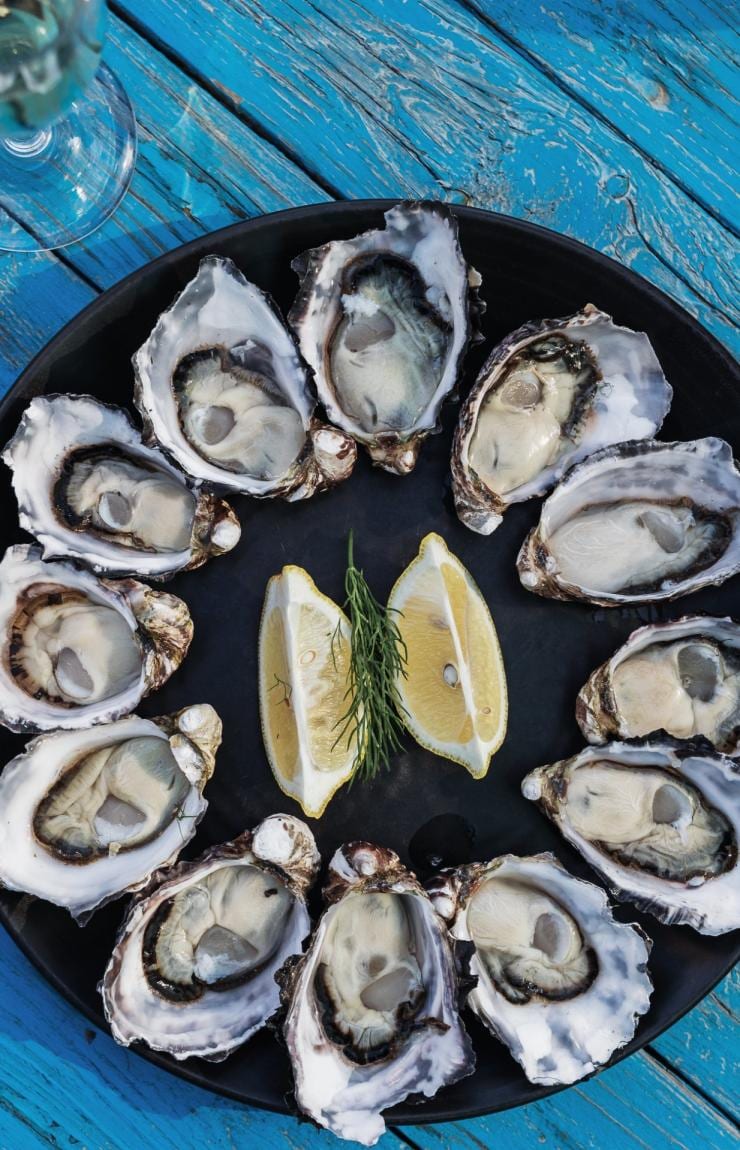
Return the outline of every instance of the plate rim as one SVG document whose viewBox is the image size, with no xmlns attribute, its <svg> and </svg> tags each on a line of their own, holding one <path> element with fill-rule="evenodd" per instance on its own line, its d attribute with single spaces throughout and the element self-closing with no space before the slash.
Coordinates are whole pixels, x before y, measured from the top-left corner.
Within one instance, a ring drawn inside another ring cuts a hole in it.
<svg viewBox="0 0 740 1150">
<path fill-rule="evenodd" d="M 0 400 L 0 420 L 7 417 L 20 391 L 32 380 L 47 357 L 53 361 L 57 347 L 78 327 L 153 271 L 175 266 L 194 255 L 207 244 L 220 245 L 259 229 L 268 221 L 277 227 L 282 220 L 313 220 L 318 213 L 359 215 L 387 211 L 404 199 L 386 197 L 365 199 L 318 201 L 252 217 L 203 234 L 163 253 L 135 269 L 99 294 L 66 322 L 33 357 Z M 739 370 L 731 350 L 682 305 L 663 290 L 631 268 L 579 240 L 532 221 L 483 208 L 441 201 L 461 220 L 470 219 L 483 223 L 500 222 L 536 242 L 539 238 L 610 272 L 656 300 L 705 342 L 711 354 L 720 357 L 732 375 Z M 568 1084 L 538 1085 L 527 1081 L 517 1100 L 465 1108 L 464 1113 L 436 1103 L 435 1097 L 416 1104 L 402 1103 L 384 1115 L 388 1127 L 423 1125 L 472 1119 L 510 1110 L 552 1096 L 568 1088 Z M 127 1049 L 166 1072 L 216 1095 L 267 1111 L 306 1119 L 287 1099 L 282 1105 L 246 1097 L 232 1088 L 200 1077 L 195 1059 L 176 1062 L 138 1042 Z M 113 1040 L 108 1025 L 102 1026 L 100 1016 L 80 1000 L 35 953 L 14 921 L 15 913 L 0 905 L 0 923 L 34 968 L 65 1001 Z M 709 987 L 672 1013 L 666 1024 L 651 1029 L 649 1013 L 642 1017 L 640 1029 L 647 1032 L 635 1051 L 623 1046 L 605 1065 L 572 1085 L 584 1083 L 632 1055 L 640 1052 L 697 1006 L 724 979 L 740 959 L 740 931 L 734 956 Z"/>
</svg>

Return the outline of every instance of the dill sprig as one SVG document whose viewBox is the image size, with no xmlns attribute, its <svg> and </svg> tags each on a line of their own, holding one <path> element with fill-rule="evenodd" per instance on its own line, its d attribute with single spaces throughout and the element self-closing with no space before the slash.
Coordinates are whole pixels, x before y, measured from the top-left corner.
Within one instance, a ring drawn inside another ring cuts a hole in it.
<svg viewBox="0 0 740 1150">
<path fill-rule="evenodd" d="M 403 725 L 399 713 L 404 710 L 396 683 L 398 674 L 406 676 L 407 650 L 392 612 L 375 598 L 362 571 L 354 565 L 353 534 L 350 530 L 348 541 L 348 558 L 345 579 L 345 609 L 349 612 L 352 628 L 351 647 L 345 696 L 350 702 L 347 710 L 336 725 L 341 728 L 335 742 L 335 748 L 347 735 L 347 746 L 355 745 L 355 761 L 352 779 L 371 780 L 382 769 L 387 769 L 391 755 L 402 748 Z M 332 655 L 340 634 L 339 625 L 332 638 Z"/>
</svg>

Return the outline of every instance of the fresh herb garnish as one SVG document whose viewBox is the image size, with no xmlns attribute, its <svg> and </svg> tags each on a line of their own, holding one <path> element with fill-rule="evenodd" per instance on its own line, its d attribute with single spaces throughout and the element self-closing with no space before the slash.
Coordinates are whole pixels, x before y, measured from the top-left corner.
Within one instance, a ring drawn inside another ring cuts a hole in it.
<svg viewBox="0 0 740 1150">
<path fill-rule="evenodd" d="M 348 558 L 345 579 L 346 608 L 353 628 L 345 698 L 350 700 L 348 709 L 336 725 L 341 728 L 334 744 L 335 748 L 347 735 L 347 746 L 355 745 L 355 759 L 352 779 L 371 780 L 382 769 L 387 769 L 391 755 L 402 748 L 403 724 L 399 715 L 403 709 L 396 683 L 398 674 L 406 676 L 407 650 L 392 612 L 375 598 L 363 573 L 354 565 L 353 534 L 350 530 L 348 541 Z M 336 669 L 335 646 L 341 635 L 339 624 L 332 637 L 332 655 Z"/>
<path fill-rule="evenodd" d="M 267 690 L 271 692 L 278 687 L 282 687 L 284 691 L 284 695 L 279 701 L 279 703 L 284 703 L 289 706 L 293 688 L 291 684 L 282 679 L 274 672 L 275 683 Z"/>
</svg>

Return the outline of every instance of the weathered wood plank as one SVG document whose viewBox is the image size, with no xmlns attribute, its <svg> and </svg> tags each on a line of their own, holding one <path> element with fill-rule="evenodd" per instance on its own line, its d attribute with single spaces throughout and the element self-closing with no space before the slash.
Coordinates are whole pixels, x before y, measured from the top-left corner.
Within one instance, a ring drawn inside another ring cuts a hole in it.
<svg viewBox="0 0 740 1150">
<path fill-rule="evenodd" d="M 135 101 L 140 130 L 139 158 L 131 191 L 114 217 L 88 239 L 66 250 L 66 258 L 98 287 L 105 288 L 157 255 L 208 231 L 260 213 L 325 198 L 325 193 L 288 159 L 244 125 L 143 40 L 112 17 L 105 58 L 115 68 Z M 95 297 L 95 292 L 53 255 L 0 254 L 0 395 L 4 393 L 31 358 L 65 322 Z"/>
<path fill-rule="evenodd" d="M 215 1096 L 170 1075 L 115 1044 L 107 1035 L 92 1027 L 43 980 L 0 927 L 0 1133 L 0 1150 L 34 1150 L 80 1146 L 89 1150 L 231 1150 L 254 1147 L 263 1150 L 337 1150 L 335 1137 L 298 1120 L 253 1109 Z M 380 1143 L 381 1150 L 403 1150 L 398 1139 L 390 1133 Z"/>
<path fill-rule="evenodd" d="M 450 0 L 409 0 L 401 6 L 389 0 L 256 0 L 248 6 L 229 0 L 220 5 L 218 25 L 209 6 L 174 0 L 165 5 L 151 5 L 145 0 L 123 0 L 121 8 L 222 94 L 224 101 L 261 124 L 346 197 L 389 194 L 428 195 L 459 198 L 538 221 L 575 236 L 629 264 L 678 298 L 729 343 L 737 339 L 730 321 L 736 313 L 730 234 L 615 131 L 592 116 L 473 15 Z"/>
<path fill-rule="evenodd" d="M 617 0 L 559 0 L 557 5 L 523 0 L 512 6 L 491 0 L 468 0 L 469 4 L 588 106 L 602 115 L 681 182 L 692 195 L 720 217 L 740 226 L 740 206 L 737 195 L 738 102 L 737 93 L 738 46 L 736 5 L 689 0 L 679 5 L 662 0 L 647 5 L 625 4 Z"/>
<path fill-rule="evenodd" d="M 529 1150 L 538 1145 L 559 1150 L 566 1147 L 582 1150 L 603 1150 L 607 1147 L 622 1150 L 693 1150 L 698 1144 L 705 1150 L 722 1150 L 737 1145 L 737 1129 L 702 1099 L 648 1056 L 641 1053 L 604 1072 L 588 1083 L 522 1109 L 460 1123 L 408 1128 L 403 1128 L 420 1150 L 480 1150 L 487 1147 L 503 1147 L 507 1150 Z"/>
<path fill-rule="evenodd" d="M 218 1150 L 250 1146 L 327 1150 L 338 1145 L 332 1137 L 292 1118 L 267 1114 L 210 1095 L 163 1072 L 116 1045 L 67 1005 L 29 964 L 4 931 L 0 930 L 0 1142 L 1 1150 L 30 1150 L 81 1145 L 92 1150 L 130 1150 L 135 1129 L 137 1149 L 149 1150 Z M 724 1150 L 732 1144 L 729 1124 L 701 1099 L 646 1055 L 641 1053 L 589 1083 L 526 1108 L 470 1122 L 433 1127 L 408 1127 L 402 1132 L 419 1147 L 442 1150 L 495 1145 L 511 1150 L 530 1150 L 534 1144 L 620 1150 L 692 1147 L 691 1132 L 700 1130 L 705 1150 Z M 711 1088 L 715 1065 L 709 1049 L 703 1085 Z M 391 1133 L 380 1142 L 381 1150 L 400 1150 L 398 1139 Z M 724 1029 L 728 1051 L 732 1035 L 729 1019 L 719 1020 L 718 1033 Z M 684 1027 L 691 1034 L 696 1011 L 670 1035 Z M 679 1034 L 675 1049 L 686 1045 Z"/>
<path fill-rule="evenodd" d="M 740 969 L 736 969 L 717 989 L 683 1019 L 652 1044 L 654 1049 L 683 1075 L 730 1113 L 738 1111 L 738 1083 L 740 1079 L 740 1047 L 737 1040 L 740 1029 Z"/>
<path fill-rule="evenodd" d="M 139 158 L 131 190 L 116 214 L 93 236 L 69 249 L 69 259 L 100 287 L 106 287 L 159 254 L 206 232 L 254 215 L 325 198 L 325 194 L 307 175 L 242 123 L 151 46 L 114 17 L 110 21 L 106 58 L 130 93 L 136 109 L 140 132 Z"/>
<path fill-rule="evenodd" d="M 0 253 L 0 397 L 5 393 L 31 358 L 58 329 L 95 297 L 96 292 L 56 258 L 46 254 Z"/>
<path fill-rule="evenodd" d="M 457 16 L 446 43 L 447 23 L 414 2 L 403 6 L 412 16 L 407 30 L 397 24 L 386 33 L 357 6 L 353 14 L 364 39 L 381 58 L 357 50 L 357 40 L 346 31 L 326 46 L 343 11 L 333 2 L 330 16 L 317 17 L 310 6 L 302 5 L 290 76 L 282 83 L 278 68 L 288 32 L 257 7 L 252 22 L 226 5 L 220 26 L 210 20 L 206 8 L 174 1 L 169 7 L 146 6 L 153 20 L 159 12 L 202 68 L 244 88 L 229 97 L 252 112 L 266 108 L 275 131 L 283 124 L 291 141 L 349 195 L 385 193 L 463 196 L 562 228 L 622 259 L 670 290 L 722 338 L 737 341 L 715 309 L 724 307 L 731 278 L 731 253 L 721 229 L 687 212 L 680 193 L 643 165 L 638 177 L 625 175 L 630 157 L 611 155 L 605 134 L 590 139 L 588 117 L 578 109 L 574 136 L 557 130 L 568 103 L 560 93 L 545 92 L 534 69 L 517 74 L 520 62 Z M 68 249 L 67 256 L 93 281 L 104 287 L 161 252 L 207 230 L 259 212 L 322 198 L 326 192 L 114 17 L 107 52 L 135 99 L 142 127 L 141 154 L 132 192 L 116 216 L 85 243 Z M 4 304 L 0 385 L 4 387 L 61 324 L 91 298 L 91 292 L 51 257 L 0 257 L 0 296 Z M 720 290 L 705 292 L 707 303 L 696 298 L 702 271 Z M 708 252 L 706 261 L 694 250 L 683 251 L 687 234 Z M 250 46 L 253 67 L 245 67 L 240 38 Z M 518 86 L 523 94 L 513 110 L 509 96 Z"/>
</svg>

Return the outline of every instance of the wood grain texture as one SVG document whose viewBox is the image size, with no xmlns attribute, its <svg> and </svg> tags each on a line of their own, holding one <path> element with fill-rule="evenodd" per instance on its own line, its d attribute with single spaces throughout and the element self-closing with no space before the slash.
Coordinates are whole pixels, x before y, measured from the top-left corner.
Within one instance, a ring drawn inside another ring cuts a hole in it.
<svg viewBox="0 0 740 1150">
<path fill-rule="evenodd" d="M 740 969 L 736 968 L 703 1002 L 653 1044 L 652 1049 L 692 1083 L 728 1112 L 738 1114 L 738 1084 L 740 1080 L 740 1046 L 738 1042 L 740 1023 Z"/>
<path fill-rule="evenodd" d="M 0 253 L 0 397 L 6 392 L 22 369 L 52 335 L 96 296 L 97 292 L 58 259 L 47 254 L 32 255 L 27 253 Z"/>
<path fill-rule="evenodd" d="M 220 3 L 215 21 L 212 5 L 128 0 L 127 13 L 168 44 L 167 55 L 187 62 L 188 75 L 115 17 L 105 55 L 133 95 L 141 126 L 140 157 L 131 193 L 113 219 L 84 243 L 67 250 L 64 257 L 96 286 L 105 287 L 158 254 L 208 230 L 260 212 L 321 199 L 328 195 L 435 195 L 499 209 L 563 230 L 627 263 L 670 292 L 731 346 L 740 347 L 729 320 L 733 314 L 733 261 L 737 251 L 727 233 L 669 180 L 478 21 L 449 0 L 410 0 L 400 8 L 383 1 L 365 7 L 342 0 L 327 0 L 320 10 L 303 0 L 278 5 Z M 29 358 L 92 294 L 52 257 L 0 257 L 0 297 L 4 303 L 0 387 L 6 387 Z M 37 292 L 32 279 L 42 272 L 50 290 Z M 29 290 L 42 305 L 27 306 Z"/>
<path fill-rule="evenodd" d="M 561 0 L 553 5 L 536 0 L 519 0 L 514 6 L 495 0 L 468 0 L 469 4 L 516 47 L 571 92 L 588 108 L 604 118 L 685 188 L 693 198 L 736 229 L 740 226 L 740 203 L 737 196 L 738 96 L 738 64 L 737 7 L 731 3 L 685 0 L 679 5 L 663 0 L 645 6 L 618 0 Z"/>
<path fill-rule="evenodd" d="M 106 58 L 134 99 L 140 133 L 138 162 L 132 188 L 118 212 L 101 230 L 69 251 L 76 266 L 102 289 L 158 255 L 197 236 L 254 215 L 325 198 L 323 191 L 299 169 L 181 72 L 158 51 L 114 17 L 110 21 Z"/>
<path fill-rule="evenodd" d="M 144 0 L 122 0 L 118 6 L 222 95 L 223 100 L 277 138 L 313 172 L 319 171 L 330 190 L 347 197 L 404 194 L 454 198 L 528 218 L 571 234 L 621 260 L 669 291 L 730 342 L 737 339 L 731 324 L 738 314 L 732 273 L 733 237 L 606 122 L 599 121 L 473 14 L 452 0 L 297 0 L 222 0 L 216 26 L 209 5 L 173 0 L 164 5 Z"/>
<path fill-rule="evenodd" d="M 64 252 L 72 268 L 52 255 L 0 255 L 0 394 L 4 393 L 30 359 L 62 325 L 95 297 L 95 287 L 104 289 L 158 255 L 201 234 L 254 215 L 325 198 L 325 194 L 306 174 L 232 115 L 149 44 L 112 17 L 105 56 L 134 98 L 139 126 L 139 155 L 132 188 L 118 211 L 98 232 Z"/>
<path fill-rule="evenodd" d="M 573 1088 L 566 1093 L 522 1109 L 462 1123 L 412 1128 L 406 1131 L 420 1150 L 471 1150 L 499 1146 L 511 1150 L 530 1150 L 538 1145 L 553 1148 L 567 1147 L 580 1150 L 603 1150 L 614 1147 L 624 1150 L 688 1150 L 698 1145 L 697 1132 L 701 1130 L 700 1143 L 705 1150 L 735 1146 L 738 1140 L 735 1125 L 719 1116 L 713 1108 L 643 1054 L 638 1054 L 581 1086 Z"/>
<path fill-rule="evenodd" d="M 0 933 L 0 1150 L 35 1150 L 42 1147 L 84 1147 L 88 1150 L 230 1150 L 330 1150 L 340 1145 L 332 1136 L 294 1118 L 269 1114 L 216 1097 L 169 1075 L 117 1045 L 63 1001 L 26 960 L 4 932 Z M 496 1146 L 511 1150 L 530 1150 L 536 1145 L 618 1150 L 691 1150 L 694 1131 L 701 1131 L 703 1150 L 728 1150 L 736 1141 L 731 1122 L 647 1054 L 642 1052 L 590 1082 L 523 1109 L 461 1123 L 403 1128 L 401 1133 L 417 1147 L 432 1150 Z M 729 1052 L 735 1037 L 731 1018 L 719 1019 L 715 1039 Z M 670 1030 L 678 1056 L 691 1060 L 691 1042 L 680 1036 L 689 1020 Z M 402 1140 L 391 1131 L 380 1141 L 381 1150 L 401 1150 Z"/>
</svg>

